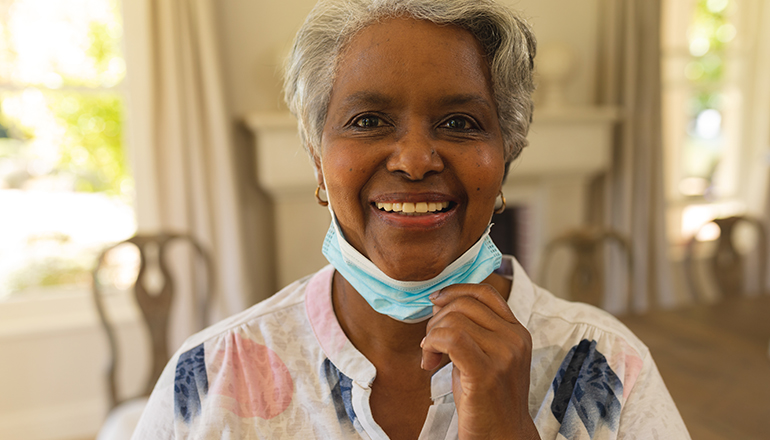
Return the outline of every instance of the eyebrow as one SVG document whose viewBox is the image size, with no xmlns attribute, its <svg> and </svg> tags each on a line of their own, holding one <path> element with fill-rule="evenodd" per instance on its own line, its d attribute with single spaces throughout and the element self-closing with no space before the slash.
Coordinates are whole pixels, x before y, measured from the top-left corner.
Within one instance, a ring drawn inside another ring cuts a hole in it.
<svg viewBox="0 0 770 440">
<path fill-rule="evenodd" d="M 361 91 L 352 94 L 346 97 L 343 102 L 343 107 L 351 107 L 362 103 L 371 105 L 382 106 L 389 106 L 395 99 L 380 93 L 368 91 Z M 491 110 L 493 108 L 488 99 L 476 94 L 460 94 L 445 96 L 440 99 L 437 104 L 440 106 L 451 106 L 462 105 L 470 103 L 481 105 Z"/>
<path fill-rule="evenodd" d="M 343 107 L 349 107 L 364 103 L 365 104 L 381 106 L 384 106 L 392 103 L 393 99 L 384 94 L 368 91 L 360 91 L 347 96 L 343 101 Z"/>
<path fill-rule="evenodd" d="M 444 106 L 462 105 L 464 104 L 473 103 L 481 105 L 491 110 L 492 106 L 488 100 L 481 96 L 476 94 L 459 94 L 457 95 L 452 95 L 444 97 L 439 100 L 439 105 Z"/>
</svg>

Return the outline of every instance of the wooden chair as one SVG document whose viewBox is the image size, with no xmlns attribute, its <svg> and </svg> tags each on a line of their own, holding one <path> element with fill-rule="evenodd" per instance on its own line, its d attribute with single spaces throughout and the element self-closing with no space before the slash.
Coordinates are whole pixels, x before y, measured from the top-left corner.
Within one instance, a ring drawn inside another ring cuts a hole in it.
<svg viewBox="0 0 770 440">
<path fill-rule="evenodd" d="M 715 223 L 721 231 L 716 243 L 714 252 L 706 258 L 706 264 L 712 275 L 719 293 L 724 297 L 738 296 L 744 293 L 746 289 L 746 275 L 745 255 L 740 254 L 736 247 L 734 234 L 736 226 L 742 223 L 750 225 L 756 229 L 758 238 L 756 252 L 757 250 L 758 265 L 756 284 L 760 294 L 766 293 L 766 285 L 768 266 L 767 234 L 764 224 L 758 219 L 747 216 L 733 216 L 724 218 L 717 218 L 701 226 L 687 243 L 685 254 L 685 270 L 688 283 L 695 300 L 703 299 L 705 295 L 698 280 L 700 279 L 696 272 L 696 247 L 700 242 L 697 238 L 698 234 L 708 223 Z"/>
<path fill-rule="evenodd" d="M 168 330 L 172 305 L 175 296 L 183 292 L 175 292 L 175 283 L 166 257 L 169 244 L 176 242 L 187 242 L 194 251 L 195 256 L 205 267 L 205 285 L 195 297 L 195 310 L 198 328 L 203 329 L 206 325 L 206 315 L 212 300 L 213 284 L 213 268 L 209 255 L 201 245 L 189 235 L 184 234 L 163 233 L 151 235 L 137 235 L 107 248 L 100 254 L 93 274 L 93 299 L 102 325 L 109 343 L 110 359 L 106 374 L 110 411 L 97 439 L 108 439 L 129 438 L 145 403 L 171 355 L 168 346 Z M 150 336 L 151 354 L 150 359 L 151 365 L 146 384 L 138 396 L 123 397 L 118 389 L 117 380 L 120 363 L 120 351 L 115 325 L 111 320 L 104 304 L 103 289 L 99 275 L 105 264 L 105 258 L 109 252 L 128 243 L 133 244 L 139 250 L 140 260 L 139 270 L 133 286 L 133 294 Z M 162 284 L 156 292 L 146 286 L 146 275 L 152 268 L 162 273 Z"/>
<path fill-rule="evenodd" d="M 554 239 L 546 246 L 540 268 L 539 279 L 540 284 L 545 288 L 548 277 L 548 272 L 554 252 L 561 248 L 566 248 L 574 252 L 574 261 L 568 273 L 568 283 L 567 292 L 569 300 L 584 302 L 602 308 L 604 307 L 604 274 L 601 249 L 604 244 L 613 242 L 619 245 L 625 255 L 628 268 L 628 277 L 629 293 L 632 279 L 632 257 L 631 246 L 628 240 L 618 232 L 611 230 L 592 228 L 573 229 Z M 626 306 L 630 306 L 630 294 Z"/>
</svg>

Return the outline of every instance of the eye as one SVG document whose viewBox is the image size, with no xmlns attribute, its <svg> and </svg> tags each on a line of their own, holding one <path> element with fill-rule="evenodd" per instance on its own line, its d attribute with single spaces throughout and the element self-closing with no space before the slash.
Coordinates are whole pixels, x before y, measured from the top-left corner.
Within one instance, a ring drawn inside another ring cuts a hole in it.
<svg viewBox="0 0 770 440">
<path fill-rule="evenodd" d="M 478 125 L 468 117 L 460 116 L 453 116 L 443 122 L 440 127 L 449 129 L 454 130 L 471 130 L 478 129 Z"/>
<path fill-rule="evenodd" d="M 353 121 L 353 126 L 360 128 L 375 128 L 380 127 L 384 125 L 384 121 L 379 117 L 375 115 L 364 115 L 359 117 Z"/>
</svg>

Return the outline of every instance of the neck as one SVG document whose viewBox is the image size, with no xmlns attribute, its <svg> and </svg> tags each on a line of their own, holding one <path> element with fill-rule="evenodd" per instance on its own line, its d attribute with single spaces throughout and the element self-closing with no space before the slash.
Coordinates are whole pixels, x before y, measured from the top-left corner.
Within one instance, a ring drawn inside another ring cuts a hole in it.
<svg viewBox="0 0 770 440">
<path fill-rule="evenodd" d="M 376 312 L 356 290 L 339 273 L 335 271 L 332 288 L 332 298 L 334 311 L 343 330 L 353 345 L 377 367 L 403 362 L 419 367 L 422 354 L 420 344 L 426 333 L 428 320 L 410 324 L 395 320 L 386 315 Z M 507 301 L 511 287 L 511 281 L 496 274 L 492 274 L 482 282 L 492 285 Z M 443 367 L 449 360 L 445 359 L 439 367 Z"/>
<path fill-rule="evenodd" d="M 336 271 L 333 280 L 332 296 L 334 311 L 343 330 L 356 348 L 376 365 L 379 358 L 394 360 L 392 356 L 410 358 L 417 356 L 419 366 L 419 357 L 421 353 L 420 343 L 426 333 L 427 320 L 417 323 L 409 324 L 395 320 L 386 315 L 376 312 L 356 290 Z"/>
</svg>

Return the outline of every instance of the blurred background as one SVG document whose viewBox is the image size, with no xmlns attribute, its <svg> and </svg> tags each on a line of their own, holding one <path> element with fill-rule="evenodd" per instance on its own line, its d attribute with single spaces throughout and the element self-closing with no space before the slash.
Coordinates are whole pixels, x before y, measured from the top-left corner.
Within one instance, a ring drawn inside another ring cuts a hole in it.
<svg viewBox="0 0 770 440">
<path fill-rule="evenodd" d="M 281 62 L 314 0 L 0 0 L 0 439 L 94 439 L 111 406 L 104 373 L 111 353 L 92 295 L 94 280 L 105 287 L 104 300 L 123 346 L 119 383 L 127 394 L 142 392 L 149 337 L 130 293 L 140 265 L 137 249 L 121 246 L 104 257 L 97 275 L 92 275 L 101 251 L 136 234 L 175 232 L 191 235 L 210 256 L 214 296 L 205 313 L 208 323 L 242 310 L 326 264 L 320 250 L 330 216 L 314 199 L 315 177 L 281 96 Z M 770 311 L 767 303 L 731 303 L 731 298 L 758 298 L 770 290 L 766 252 L 770 193 L 770 0 L 503 0 L 530 20 L 538 40 L 536 110 L 527 148 L 512 168 L 504 189 L 509 209 L 495 219 L 494 238 L 503 251 L 517 256 L 531 276 L 562 297 L 589 301 L 619 316 L 649 344 L 695 438 L 769 438 L 770 423 L 760 415 L 770 409 L 770 389 L 761 384 L 754 411 L 714 421 L 698 404 L 679 401 L 698 394 L 676 368 L 678 355 L 711 362 L 681 347 L 715 354 L 714 348 L 698 345 L 715 333 L 737 363 L 702 372 L 701 380 L 729 384 L 740 365 L 748 365 L 766 383 L 770 329 L 752 324 L 746 316 L 770 322 L 756 310 Z M 200 325 L 194 317 L 197 264 L 183 246 L 170 250 L 176 296 L 167 335 L 171 352 Z M 707 264 L 724 234 L 735 240 L 728 246 L 746 259 L 728 269 L 732 285 Z M 701 329 L 685 337 L 687 320 L 736 322 L 734 328 Z M 737 216 L 747 220 L 733 230 L 711 220 Z M 748 389 L 738 389 L 733 396 L 735 405 L 750 405 L 742 400 Z M 164 276 L 151 271 L 147 285 L 162 285 Z M 721 304 L 735 316 L 710 315 Z M 649 331 L 650 326 L 682 332 L 668 335 Z M 684 345 L 665 345 L 668 338 Z"/>
</svg>

